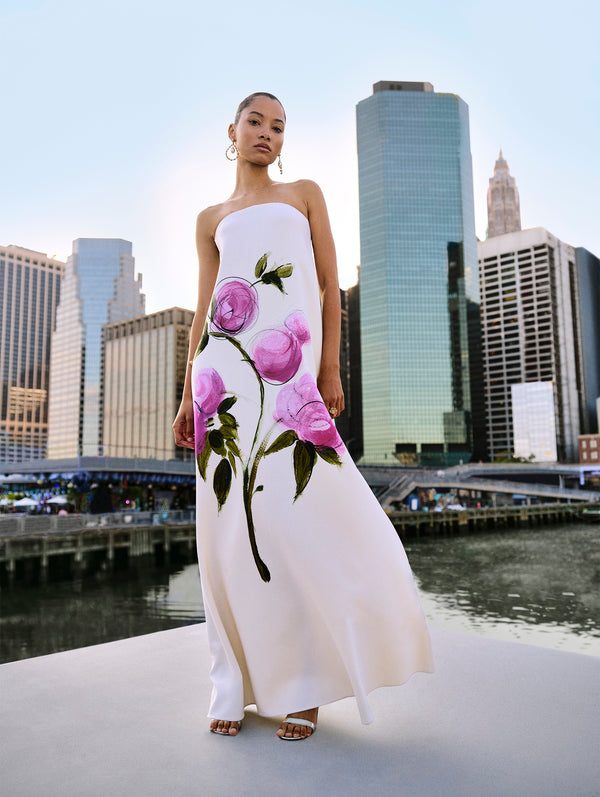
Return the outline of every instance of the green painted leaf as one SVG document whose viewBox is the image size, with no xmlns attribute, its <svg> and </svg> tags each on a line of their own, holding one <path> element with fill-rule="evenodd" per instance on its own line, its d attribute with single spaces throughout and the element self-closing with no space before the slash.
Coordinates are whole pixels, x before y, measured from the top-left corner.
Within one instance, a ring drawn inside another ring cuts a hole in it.
<svg viewBox="0 0 600 797">
<path fill-rule="evenodd" d="M 208 441 L 210 445 L 214 451 L 222 456 L 226 456 L 226 452 L 224 444 L 224 438 L 220 430 L 214 429 L 208 433 Z"/>
<path fill-rule="evenodd" d="M 272 284 L 276 286 L 281 292 L 285 294 L 286 292 L 283 287 L 283 285 L 280 277 L 278 276 L 276 271 L 271 271 L 262 275 L 261 281 L 265 284 Z"/>
<path fill-rule="evenodd" d="M 297 440 L 294 450 L 294 472 L 296 484 L 296 492 L 294 498 L 294 502 L 301 495 L 310 480 L 317 457 L 313 443 Z"/>
<path fill-rule="evenodd" d="M 321 446 L 316 448 L 316 451 L 319 457 L 329 464 L 333 464 L 341 467 L 342 463 L 336 450 L 332 447 Z"/>
<path fill-rule="evenodd" d="M 286 278 L 292 275 L 293 271 L 293 266 L 290 264 L 285 264 L 278 267 L 275 271 L 278 277 L 282 278 Z"/>
<path fill-rule="evenodd" d="M 257 279 L 261 277 L 264 272 L 266 268 L 268 256 L 267 252 L 261 256 L 257 262 L 255 269 L 255 275 Z"/>
<path fill-rule="evenodd" d="M 205 322 L 201 338 L 197 347 L 196 351 L 194 355 L 194 360 L 198 355 L 199 353 L 203 351 L 206 347 L 209 341 L 209 331 L 208 322 Z"/>
<path fill-rule="evenodd" d="M 237 444 L 234 440 L 226 439 L 225 442 L 227 447 L 232 454 L 240 459 L 242 458 L 241 452 Z"/>
<path fill-rule="evenodd" d="M 295 431 L 291 430 L 286 430 L 278 436 L 274 442 L 269 446 L 265 452 L 265 456 L 274 453 L 292 445 L 298 439 Z"/>
<path fill-rule="evenodd" d="M 215 470 L 213 481 L 213 488 L 218 504 L 218 510 L 220 511 L 226 500 L 230 489 L 232 478 L 232 469 L 230 463 L 226 458 L 222 458 Z"/>
<path fill-rule="evenodd" d="M 234 455 L 230 452 L 228 454 L 228 458 L 233 470 L 234 476 L 237 477 L 237 472 L 235 463 L 235 459 Z"/>
<path fill-rule="evenodd" d="M 237 401 L 237 396 L 231 396 L 222 400 L 217 409 L 217 414 L 221 415 L 228 412 L 231 408 Z"/>
<path fill-rule="evenodd" d="M 255 493 L 258 492 L 263 491 L 264 487 L 263 485 L 258 485 L 255 489 L 254 491 Z"/>
<path fill-rule="evenodd" d="M 208 439 L 205 442 L 204 448 L 197 458 L 197 461 L 199 472 L 203 480 L 206 481 L 206 472 L 209 459 L 212 452 Z"/>
<path fill-rule="evenodd" d="M 222 424 L 233 428 L 237 428 L 237 421 L 234 416 L 227 412 L 219 413 L 219 419 Z"/>
<path fill-rule="evenodd" d="M 235 427 L 228 426 L 222 425 L 218 431 L 220 432 L 225 440 L 232 440 L 238 438 L 238 433 Z"/>
</svg>

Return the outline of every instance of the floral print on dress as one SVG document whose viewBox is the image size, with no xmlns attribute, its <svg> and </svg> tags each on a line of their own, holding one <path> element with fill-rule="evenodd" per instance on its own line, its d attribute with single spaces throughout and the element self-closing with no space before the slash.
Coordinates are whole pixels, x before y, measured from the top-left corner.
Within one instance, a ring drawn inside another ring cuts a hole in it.
<svg viewBox="0 0 600 797">
<path fill-rule="evenodd" d="M 245 280 L 237 278 L 224 281 L 215 294 L 211 310 L 211 319 L 214 326 L 222 332 L 234 335 L 239 334 L 251 327 L 258 315 L 258 297 L 256 288 Z"/>
<path fill-rule="evenodd" d="M 205 446 L 208 423 L 217 410 L 226 392 L 222 378 L 214 368 L 197 369 L 194 374 L 193 381 L 193 389 L 195 405 L 195 422 L 196 458 L 200 455 Z"/>
<path fill-rule="evenodd" d="M 297 372 L 302 361 L 302 346 L 311 339 L 306 321 L 301 313 L 297 312 L 287 317 L 282 327 L 271 330 L 266 330 L 259 335 L 253 346 L 252 356 L 257 370 L 264 381 L 276 384 L 283 384 L 289 381 Z M 301 316 L 304 327 L 299 320 Z"/>
<path fill-rule="evenodd" d="M 280 421 L 283 425 L 296 432 L 300 440 L 311 443 L 317 447 L 323 447 L 336 449 L 342 447 L 343 443 L 332 420 L 315 383 L 311 375 L 306 373 L 296 382 L 283 388 L 277 396 L 275 419 Z"/>
<path fill-rule="evenodd" d="M 243 362 L 252 369 L 257 381 L 260 398 L 260 411 L 250 450 L 246 457 L 239 448 L 238 423 L 233 410 L 238 398 L 229 391 L 215 368 L 197 368 L 193 375 L 196 457 L 200 476 L 206 481 L 208 464 L 212 454 L 220 457 L 213 476 L 213 488 L 220 512 L 228 497 L 233 478 L 241 471 L 243 499 L 251 549 L 260 577 L 267 583 L 271 578 L 269 569 L 259 555 L 252 511 L 253 496 L 265 488 L 257 482 L 260 462 L 266 457 L 293 446 L 292 461 L 296 486 L 294 502 L 301 496 L 309 481 L 319 458 L 328 464 L 341 466 L 338 450 L 344 446 L 311 375 L 306 373 L 294 381 L 302 363 L 302 347 L 310 341 L 310 331 L 305 316 L 298 311 L 287 315 L 280 327 L 258 331 L 251 342 L 251 355 L 236 337 L 250 329 L 259 317 L 259 298 L 256 285 L 272 286 L 286 294 L 283 281 L 293 274 L 293 266 L 289 263 L 267 269 L 269 256 L 266 252 L 256 263 L 254 284 L 237 277 L 224 280 L 216 287 L 209 315 L 195 356 L 205 349 L 211 339 L 225 341 L 237 349 Z M 277 396 L 273 422 L 265 433 L 263 427 L 265 384 L 283 385 Z M 274 433 L 283 427 L 283 431 L 271 442 Z"/>
</svg>

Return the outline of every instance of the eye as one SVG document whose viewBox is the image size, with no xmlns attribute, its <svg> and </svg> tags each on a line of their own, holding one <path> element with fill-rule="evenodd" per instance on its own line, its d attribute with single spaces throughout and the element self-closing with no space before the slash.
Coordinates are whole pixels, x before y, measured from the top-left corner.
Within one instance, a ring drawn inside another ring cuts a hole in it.
<svg viewBox="0 0 600 797">
<path fill-rule="evenodd" d="M 279 127 L 280 126 L 276 126 L 272 129 L 278 134 L 283 133 L 283 128 Z"/>
<path fill-rule="evenodd" d="M 250 124 L 255 126 L 260 124 L 258 120 L 253 118 L 252 118 L 248 120 Z"/>
</svg>

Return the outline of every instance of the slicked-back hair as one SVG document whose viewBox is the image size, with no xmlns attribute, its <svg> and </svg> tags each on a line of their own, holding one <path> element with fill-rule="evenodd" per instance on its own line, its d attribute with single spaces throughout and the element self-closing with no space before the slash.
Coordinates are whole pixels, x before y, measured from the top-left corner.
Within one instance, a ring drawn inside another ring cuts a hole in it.
<svg viewBox="0 0 600 797">
<path fill-rule="evenodd" d="M 235 115 L 234 124 L 237 124 L 240 118 L 242 111 L 246 108 L 258 97 L 264 96 L 276 101 L 280 104 L 284 112 L 284 120 L 285 118 L 285 110 L 280 100 L 274 95 L 268 92 L 259 91 L 251 94 L 241 101 L 238 107 Z"/>
</svg>

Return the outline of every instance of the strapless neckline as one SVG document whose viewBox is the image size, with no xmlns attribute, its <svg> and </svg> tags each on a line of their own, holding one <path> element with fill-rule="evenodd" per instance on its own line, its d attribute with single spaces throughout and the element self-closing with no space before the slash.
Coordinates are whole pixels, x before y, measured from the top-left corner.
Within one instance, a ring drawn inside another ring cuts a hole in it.
<svg viewBox="0 0 600 797">
<path fill-rule="evenodd" d="M 256 208 L 268 206 L 284 206 L 289 208 L 304 219 L 308 225 L 308 218 L 299 210 L 294 206 L 289 203 L 283 202 L 266 202 L 264 203 L 258 203 L 235 210 L 225 215 L 221 220 L 215 229 L 215 238 L 222 224 L 230 217 Z"/>
</svg>

